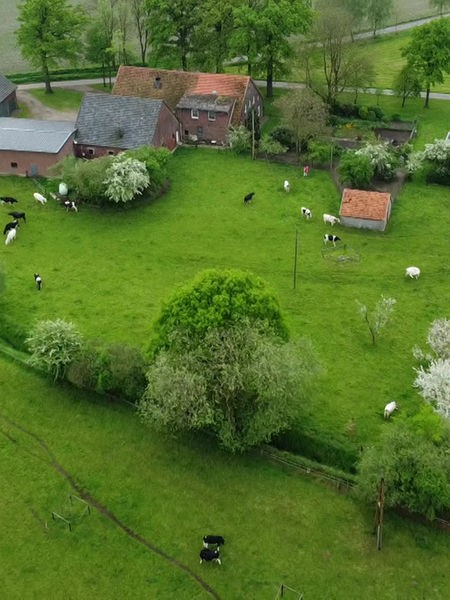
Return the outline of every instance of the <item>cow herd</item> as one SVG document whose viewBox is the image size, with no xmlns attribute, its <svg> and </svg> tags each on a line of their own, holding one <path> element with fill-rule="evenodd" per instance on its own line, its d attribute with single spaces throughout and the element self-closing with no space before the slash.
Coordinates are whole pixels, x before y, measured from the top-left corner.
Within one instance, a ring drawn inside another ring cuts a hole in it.
<svg viewBox="0 0 450 600">
<path fill-rule="evenodd" d="M 6 223 L 3 230 L 3 234 L 5 237 L 5 245 L 8 246 L 17 238 L 17 234 L 19 227 L 19 220 L 23 221 L 23 223 L 26 223 L 26 213 L 22 211 L 12 210 L 6 214 L 14 219 Z M 62 203 L 67 211 L 79 212 L 76 203 L 72 201 L 57 197 L 56 195 L 52 194 L 52 197 L 58 200 L 62 199 Z M 18 199 L 8 196 L 2 196 L 0 199 L 0 204 L 14 207 L 18 203 Z M 33 196 L 37 203 L 43 206 L 47 203 L 47 198 L 40 193 L 36 192 Z M 35 273 L 34 278 L 37 290 L 41 290 L 43 285 L 41 276 L 37 273 Z"/>
</svg>

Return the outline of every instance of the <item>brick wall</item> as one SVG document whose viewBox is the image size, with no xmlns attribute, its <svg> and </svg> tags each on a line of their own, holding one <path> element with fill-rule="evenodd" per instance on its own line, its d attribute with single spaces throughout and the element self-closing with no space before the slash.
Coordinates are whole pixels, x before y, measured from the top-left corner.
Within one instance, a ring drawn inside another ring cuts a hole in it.
<svg viewBox="0 0 450 600">
<path fill-rule="evenodd" d="M 182 134 L 183 138 L 187 138 L 192 135 L 197 137 L 199 141 L 206 141 L 210 142 L 214 140 L 219 144 L 224 144 L 229 125 L 229 115 L 226 113 L 215 113 L 215 121 L 208 120 L 208 111 L 198 110 L 198 119 L 193 119 L 191 115 L 191 109 L 177 109 L 177 115 L 182 127 Z"/>
<path fill-rule="evenodd" d="M 47 175 L 47 169 L 61 160 L 66 156 L 73 153 L 73 134 L 58 153 L 21 152 L 17 151 L 0 150 L 0 173 L 10 175 L 34 176 L 38 175 L 43 176 Z"/>
</svg>

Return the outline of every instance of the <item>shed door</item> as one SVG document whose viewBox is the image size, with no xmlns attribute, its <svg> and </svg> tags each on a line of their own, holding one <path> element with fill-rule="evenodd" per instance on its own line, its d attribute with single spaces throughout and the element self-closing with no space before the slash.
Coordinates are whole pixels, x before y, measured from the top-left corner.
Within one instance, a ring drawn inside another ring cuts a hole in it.
<svg viewBox="0 0 450 600">
<path fill-rule="evenodd" d="M 33 176 L 37 176 L 39 172 L 38 167 L 37 165 L 31 164 L 30 167 L 30 176 L 35 177 Z"/>
</svg>

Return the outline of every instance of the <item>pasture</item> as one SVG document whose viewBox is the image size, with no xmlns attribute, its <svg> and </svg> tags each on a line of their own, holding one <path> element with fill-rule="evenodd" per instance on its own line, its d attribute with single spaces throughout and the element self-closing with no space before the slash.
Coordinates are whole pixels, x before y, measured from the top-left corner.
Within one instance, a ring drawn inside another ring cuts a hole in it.
<svg viewBox="0 0 450 600">
<path fill-rule="evenodd" d="M 272 466 L 256 455 L 237 457 L 222 454 L 205 441 L 167 437 L 147 432 L 128 408 L 105 402 L 68 387 L 58 386 L 0 357 L 0 383 L 2 391 L 0 414 L 0 556 L 0 592 L 8 600 L 27 600 L 32 598 L 117 600 L 143 598 L 198 600 L 214 597 L 226 600 L 273 600 L 281 581 L 302 592 L 305 598 L 332 598 L 336 600 L 365 597 L 387 600 L 398 598 L 443 600 L 448 597 L 450 565 L 450 536 L 386 513 L 382 550 L 378 552 L 372 530 L 374 510 L 363 510 L 354 500 L 308 478 Z M 121 524 L 166 554 L 167 558 L 144 546 L 97 509 L 76 523 L 71 533 L 61 521 L 51 521 L 52 510 L 67 516 L 67 496 L 75 491 L 54 465 L 59 465 Z M 205 533 L 223 534 L 226 542 L 222 552 L 222 566 L 198 563 L 202 537 Z M 214 590 L 215 597 L 207 593 L 194 576 Z M 169 561 L 174 557 L 187 571 Z"/>
<path fill-rule="evenodd" d="M 223 151 L 180 149 L 171 162 L 171 189 L 160 199 L 128 209 L 104 210 L 82 206 L 78 214 L 68 212 L 51 200 L 43 207 L 31 197 L 37 186 L 30 180 L 2 178 L 2 194 L 19 198 L 18 208 L 27 212 L 27 224 L 21 224 L 15 243 L 0 247 L 0 260 L 6 272 L 7 289 L 0 299 L 2 328 L 20 328 L 25 334 L 36 320 L 61 318 L 73 321 L 86 337 L 147 347 L 152 325 L 164 301 L 176 287 L 190 281 L 197 272 L 209 267 L 247 269 L 262 277 L 276 293 L 293 337 L 310 337 L 325 371 L 304 411 L 304 423 L 354 446 L 367 443 L 383 425 L 382 410 L 388 400 L 396 398 L 404 414 L 415 409 L 420 399 L 411 386 L 414 378 L 412 348 L 416 344 L 423 345 L 431 320 L 448 315 L 449 275 L 447 232 L 450 222 L 448 207 L 450 189 L 408 183 L 394 205 L 391 220 L 385 234 L 336 226 L 330 231 L 322 224 L 321 213 L 338 214 L 340 198 L 327 172 L 313 170 L 307 179 L 294 167 L 236 157 Z M 392 321 L 374 347 L 368 332 L 357 311 L 357 300 L 372 307 L 382 294 L 398 300 Z M 339 234 L 346 248 L 358 261 L 336 261 L 342 251 L 324 250 L 323 233 Z M 405 267 L 417 264 L 423 271 L 418 282 L 405 279 Z M 297 231 L 299 248 L 296 290 L 293 289 L 294 249 Z M 300 206 L 311 208 L 314 218 L 308 222 L 300 217 Z M 43 291 L 36 292 L 33 275 L 36 271 L 43 277 Z M 254 202 L 244 207 L 242 199 L 250 190 L 255 192 Z M 292 191 L 287 195 L 282 187 L 284 179 L 290 180 Z M 8 208 L 2 205 L 0 213 L 6 223 Z"/>
</svg>

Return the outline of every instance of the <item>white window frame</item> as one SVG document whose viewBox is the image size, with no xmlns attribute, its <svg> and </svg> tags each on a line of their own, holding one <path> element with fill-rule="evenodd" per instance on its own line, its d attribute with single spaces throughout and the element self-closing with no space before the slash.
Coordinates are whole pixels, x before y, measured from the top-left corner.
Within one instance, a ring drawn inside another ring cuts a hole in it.
<svg viewBox="0 0 450 600">
<path fill-rule="evenodd" d="M 208 111 L 208 121 L 216 121 L 216 115 L 215 111 Z"/>
<path fill-rule="evenodd" d="M 197 120 L 199 119 L 199 110 L 194 108 L 192 108 L 191 111 L 191 118 Z"/>
</svg>

